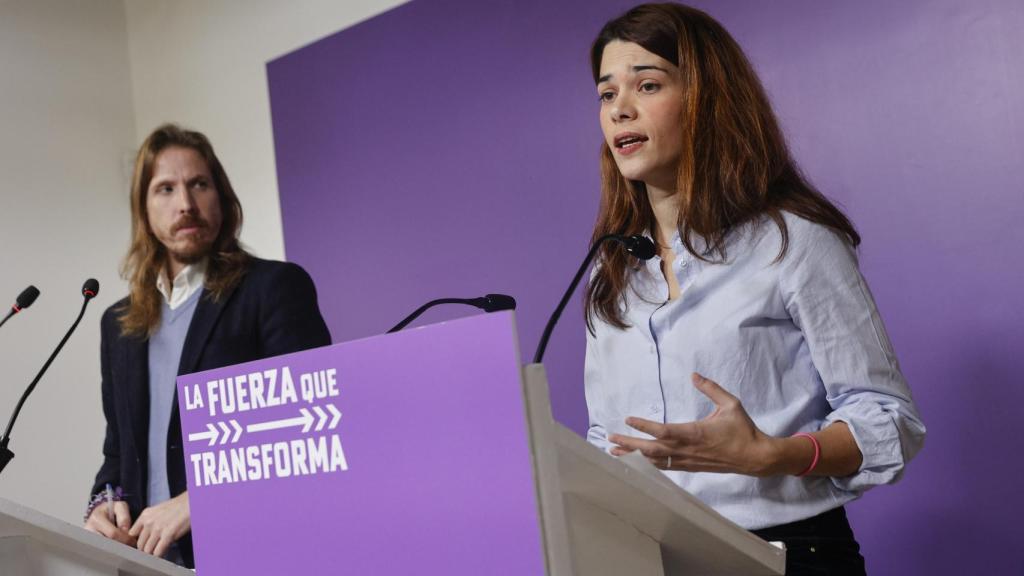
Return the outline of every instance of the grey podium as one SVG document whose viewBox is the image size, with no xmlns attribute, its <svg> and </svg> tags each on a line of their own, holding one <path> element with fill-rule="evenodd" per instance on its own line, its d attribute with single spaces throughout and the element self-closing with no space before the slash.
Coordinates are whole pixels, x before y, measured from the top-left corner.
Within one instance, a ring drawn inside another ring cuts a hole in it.
<svg viewBox="0 0 1024 576">
<path fill-rule="evenodd" d="M 70 524 L 0 497 L 0 575 L 9 576 L 193 576 L 193 572 L 85 530 L 77 525 Z"/>
<path fill-rule="evenodd" d="M 523 385 L 547 563 L 547 576 L 638 576 L 783 575 L 786 557 L 784 550 L 766 542 L 728 520 L 673 483 L 642 457 L 613 458 L 552 419 L 546 375 L 542 364 L 529 364 L 523 368 Z"/>
</svg>

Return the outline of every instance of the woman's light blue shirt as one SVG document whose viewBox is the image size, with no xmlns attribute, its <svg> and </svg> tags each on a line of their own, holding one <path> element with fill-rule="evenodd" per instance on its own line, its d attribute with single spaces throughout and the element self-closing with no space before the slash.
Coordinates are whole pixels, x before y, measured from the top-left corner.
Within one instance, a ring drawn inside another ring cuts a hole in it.
<svg viewBox="0 0 1024 576">
<path fill-rule="evenodd" d="M 923 443 L 925 431 L 871 295 L 859 270 L 854 248 L 829 229 L 785 213 L 790 243 L 785 257 L 778 262 L 782 236 L 769 218 L 735 231 L 728 240 L 726 263 L 704 263 L 687 252 L 677 237 L 672 245 L 677 257 L 672 266 L 681 287 L 681 298 L 668 302 L 668 288 L 657 256 L 632 274 L 623 309 L 630 328 L 621 330 L 596 319 L 594 335 L 588 333 L 585 384 L 590 423 L 587 440 L 608 451 L 607 435 L 614 433 L 648 437 L 623 423 L 628 415 L 667 423 L 695 421 L 707 417 L 715 406 L 692 385 L 690 375 L 697 371 L 738 397 L 758 428 L 772 436 L 788 436 L 801 431 L 816 431 L 840 420 L 847 423 L 864 457 L 859 472 L 847 477 L 750 477 L 736 474 L 665 472 L 673 481 L 743 527 L 757 529 L 807 518 L 849 502 L 871 486 L 895 481 Z"/>
</svg>

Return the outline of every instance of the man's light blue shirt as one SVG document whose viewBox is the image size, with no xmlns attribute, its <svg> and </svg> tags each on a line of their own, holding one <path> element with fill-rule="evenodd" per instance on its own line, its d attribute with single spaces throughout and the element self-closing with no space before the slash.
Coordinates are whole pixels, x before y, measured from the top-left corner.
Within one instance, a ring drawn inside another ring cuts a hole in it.
<svg viewBox="0 0 1024 576">
<path fill-rule="evenodd" d="M 690 374 L 697 371 L 737 396 L 757 426 L 766 434 L 781 437 L 804 431 L 817 431 L 839 420 L 847 423 L 864 457 L 859 472 L 844 478 L 782 476 L 758 478 L 734 474 L 665 472 L 673 481 L 743 527 L 756 529 L 808 518 L 851 501 L 871 486 L 895 481 L 923 443 L 925 430 L 851 246 L 829 229 L 785 213 L 790 243 L 784 259 L 777 261 L 783 236 L 770 218 L 741 228 L 729 236 L 726 263 L 704 263 L 687 252 L 676 236 L 672 269 L 680 283 L 681 297 L 668 302 L 668 288 L 657 256 L 633 273 L 625 295 L 624 318 L 631 327 L 622 331 L 597 319 L 593 336 L 588 333 L 585 384 L 590 423 L 587 440 L 607 451 L 609 433 L 648 437 L 623 423 L 628 415 L 668 423 L 697 421 L 710 415 L 715 405 L 692 386 Z"/>
<path fill-rule="evenodd" d="M 158 278 L 157 287 L 164 299 L 159 327 L 150 338 L 148 348 L 149 387 L 150 405 L 147 470 L 148 482 L 147 504 L 153 506 L 171 498 L 167 468 L 167 451 L 169 424 L 176 391 L 176 381 L 181 357 L 188 330 L 202 291 L 206 271 L 205 261 L 184 268 L 170 283 L 164 274 Z"/>
</svg>

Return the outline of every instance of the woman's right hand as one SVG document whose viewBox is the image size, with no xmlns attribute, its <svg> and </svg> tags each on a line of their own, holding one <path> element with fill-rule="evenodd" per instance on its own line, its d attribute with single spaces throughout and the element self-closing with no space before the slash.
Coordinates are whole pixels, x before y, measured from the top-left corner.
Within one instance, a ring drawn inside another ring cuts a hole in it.
<svg viewBox="0 0 1024 576">
<path fill-rule="evenodd" d="M 95 507 L 85 523 L 84 528 L 90 531 L 100 534 L 105 537 L 133 547 L 136 545 L 136 538 L 129 535 L 129 530 L 132 524 L 129 508 L 127 503 L 123 501 L 107 502 Z M 113 522 L 111 519 L 110 506 L 113 505 Z"/>
</svg>

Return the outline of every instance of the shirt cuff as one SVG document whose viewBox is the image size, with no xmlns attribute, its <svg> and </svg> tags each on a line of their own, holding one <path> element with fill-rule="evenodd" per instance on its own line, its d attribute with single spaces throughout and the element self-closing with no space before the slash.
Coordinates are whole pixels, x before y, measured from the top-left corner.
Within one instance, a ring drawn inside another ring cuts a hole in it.
<svg viewBox="0 0 1024 576">
<path fill-rule="evenodd" d="M 904 454 L 899 427 L 894 419 L 899 416 L 877 405 L 868 405 L 866 411 L 863 402 L 853 414 L 851 410 L 837 410 L 826 418 L 823 428 L 840 421 L 846 423 L 862 455 L 862 462 L 858 472 L 844 477 L 832 477 L 833 484 L 841 490 L 858 493 L 865 491 L 873 486 L 895 482 L 902 476 L 906 460 Z"/>
<path fill-rule="evenodd" d="M 587 442 L 599 448 L 604 452 L 609 453 L 612 446 L 610 442 L 607 439 L 606 433 L 603 427 L 595 426 L 590 426 L 588 429 L 586 438 Z"/>
</svg>

